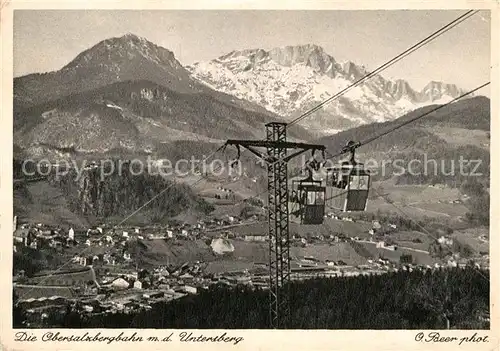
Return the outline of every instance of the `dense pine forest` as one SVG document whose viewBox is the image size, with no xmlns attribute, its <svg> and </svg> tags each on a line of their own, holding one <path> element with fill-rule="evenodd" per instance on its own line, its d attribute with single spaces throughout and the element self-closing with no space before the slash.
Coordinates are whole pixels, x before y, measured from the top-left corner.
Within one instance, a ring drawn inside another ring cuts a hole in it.
<svg viewBox="0 0 500 351">
<path fill-rule="evenodd" d="M 90 218 L 97 218 L 103 221 L 113 216 L 125 217 L 145 203 L 151 202 L 147 208 L 141 214 L 145 223 L 158 223 L 190 210 L 204 214 L 209 214 L 214 207 L 194 193 L 190 187 L 184 184 L 178 184 L 164 178 L 158 174 L 151 174 L 147 172 L 140 172 L 140 168 L 134 170 L 129 161 L 120 163 L 119 159 L 113 159 L 114 164 L 104 163 L 105 167 L 80 170 L 78 174 L 75 169 L 63 172 L 59 175 L 53 172 L 47 176 L 48 183 L 59 189 L 68 203 L 70 211 Z M 14 178 L 24 178 L 22 161 L 14 159 L 13 164 Z M 18 193 L 29 199 L 30 195 L 22 182 L 17 188 Z M 35 173 L 32 177 L 36 178 L 41 175 Z M 33 168 L 33 163 L 28 163 L 28 167 Z M 27 169 L 34 173 L 37 169 Z M 160 193 L 162 194 L 153 200 L 151 200 Z"/>
<path fill-rule="evenodd" d="M 389 274 L 328 279 L 316 279 L 290 283 L 290 297 L 291 316 L 287 323 L 287 328 L 296 329 L 440 329 L 488 329 L 489 293 L 489 273 L 471 268 L 427 271 L 402 271 Z M 221 328 L 226 329 L 269 328 L 268 313 L 268 292 L 244 287 L 230 288 L 215 286 L 196 295 L 190 295 L 173 302 L 156 304 L 151 311 L 142 312 L 136 315 L 118 314 L 86 316 L 69 309 L 65 315 L 49 323 L 51 327 L 74 328 L 102 328 L 110 325 L 116 328 L 196 328 L 200 329 Z M 14 313 L 15 326 L 22 316 L 17 309 Z"/>
</svg>

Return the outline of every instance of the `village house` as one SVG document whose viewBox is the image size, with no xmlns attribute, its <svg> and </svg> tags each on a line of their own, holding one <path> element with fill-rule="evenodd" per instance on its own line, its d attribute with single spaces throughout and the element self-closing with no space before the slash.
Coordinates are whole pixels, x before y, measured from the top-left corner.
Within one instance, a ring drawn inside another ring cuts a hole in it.
<svg viewBox="0 0 500 351">
<path fill-rule="evenodd" d="M 180 287 L 179 291 L 191 294 L 196 294 L 197 292 L 197 288 L 192 286 L 187 285 L 183 285 L 185 286 Z"/>
<path fill-rule="evenodd" d="M 325 260 L 326 265 L 330 267 L 331 267 L 335 266 L 335 262 L 330 260 Z"/>
<path fill-rule="evenodd" d="M 262 242 L 267 240 L 267 236 L 263 235 L 245 235 L 244 239 L 245 241 Z"/>
<path fill-rule="evenodd" d="M 451 246 L 453 243 L 453 239 L 445 237 L 446 236 L 441 236 L 438 240 L 438 242 L 439 244 Z"/>
</svg>

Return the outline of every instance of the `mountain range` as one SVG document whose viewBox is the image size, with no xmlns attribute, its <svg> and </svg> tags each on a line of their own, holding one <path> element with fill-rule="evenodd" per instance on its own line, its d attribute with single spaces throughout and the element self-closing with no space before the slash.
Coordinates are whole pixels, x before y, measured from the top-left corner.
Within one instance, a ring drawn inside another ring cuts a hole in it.
<svg viewBox="0 0 500 351">
<path fill-rule="evenodd" d="M 261 49 L 234 51 L 210 61 L 196 63 L 187 67 L 196 78 L 215 89 L 258 104 L 290 120 L 327 99 L 369 73 L 366 68 L 351 61 L 338 62 L 321 47 L 313 44 L 275 48 L 268 51 Z M 379 75 L 375 75 L 339 98 L 326 105 L 312 116 L 303 121 L 302 125 L 312 131 L 327 134 L 364 124 L 391 120 L 419 107 L 431 104 L 446 103 L 464 92 L 453 84 L 431 81 L 420 91 L 414 90 L 409 83 L 401 79 L 393 81 L 386 79 Z"/>
<path fill-rule="evenodd" d="M 267 51 L 261 49 L 235 51 L 208 62 L 202 62 L 185 67 L 176 59 L 174 53 L 143 38 L 130 33 L 119 37 L 106 39 L 79 54 L 70 62 L 58 71 L 25 75 L 14 79 L 14 130 L 15 150 L 30 156 L 72 157 L 76 154 L 144 154 L 173 152 L 175 143 L 191 141 L 189 146 L 204 151 L 217 148 L 226 138 L 264 138 L 264 123 L 271 121 L 287 121 L 327 98 L 368 73 L 365 68 L 352 62 L 339 63 L 317 45 L 288 46 Z M 326 106 L 302 123 L 289 128 L 289 139 L 307 140 L 366 124 L 393 120 L 405 113 L 421 106 L 449 101 L 463 92 L 454 85 L 431 81 L 422 91 L 416 91 L 404 80 L 391 81 L 377 75 Z"/>
<path fill-rule="evenodd" d="M 38 156 L 50 154 L 57 156 L 69 156 L 61 149 L 84 153 L 103 153 L 117 151 L 128 153 L 149 153 L 166 148 L 166 144 L 180 140 L 192 140 L 198 142 L 221 142 L 228 137 L 251 138 L 263 136 L 265 122 L 275 120 L 282 121 L 281 117 L 256 104 L 212 89 L 195 79 L 176 59 L 172 52 L 133 34 L 127 34 L 121 37 L 107 39 L 84 51 L 60 70 L 41 74 L 32 74 L 14 79 L 14 137 L 16 148 L 24 150 L 26 154 Z M 290 129 L 290 138 L 300 140 L 309 139 L 311 134 L 297 126 Z"/>
</svg>

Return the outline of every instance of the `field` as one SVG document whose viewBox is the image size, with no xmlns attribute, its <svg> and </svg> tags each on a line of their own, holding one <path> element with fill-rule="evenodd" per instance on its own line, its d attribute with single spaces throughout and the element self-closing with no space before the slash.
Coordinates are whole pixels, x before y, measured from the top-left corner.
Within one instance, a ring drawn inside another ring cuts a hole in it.
<svg viewBox="0 0 500 351">
<path fill-rule="evenodd" d="M 468 210 L 463 204 L 458 204 L 436 203 L 416 203 L 408 206 L 406 206 L 415 209 L 418 211 L 422 211 L 425 215 L 432 217 L 432 214 L 436 214 L 436 216 L 457 217 L 461 217 L 465 215 Z"/>
<path fill-rule="evenodd" d="M 297 247 L 291 248 L 291 257 L 298 258 L 305 256 L 312 256 L 324 262 L 325 260 L 336 261 L 341 260 L 350 265 L 355 265 L 366 264 L 366 258 L 358 254 L 349 243 L 341 242 L 342 243 L 324 244 L 310 245 L 306 247 Z"/>
<path fill-rule="evenodd" d="M 186 262 L 203 261 L 205 262 L 212 261 L 217 257 L 212 252 L 210 248 L 205 242 L 200 240 L 194 241 L 178 241 L 177 243 L 167 242 L 164 240 L 140 240 L 132 250 L 130 251 L 137 255 L 138 264 L 146 266 L 152 266 L 174 264 L 182 264 Z"/>
<path fill-rule="evenodd" d="M 42 223 L 55 226 L 66 224 L 73 226 L 74 228 L 85 229 L 88 225 L 87 220 L 71 212 L 68 207 L 68 204 L 60 190 L 52 186 L 46 181 L 31 183 L 27 183 L 25 189 L 15 189 L 13 200 L 15 213 L 18 217 L 18 222 Z"/>
<path fill-rule="evenodd" d="M 475 252 L 490 252 L 489 235 L 489 229 L 485 227 L 475 228 L 457 231 L 452 234 L 452 238 L 458 241 L 470 246 Z M 487 241 L 480 240 L 479 237 L 486 237 Z"/>
<path fill-rule="evenodd" d="M 220 259 L 209 262 L 205 270 L 208 273 L 219 273 L 235 271 L 241 271 L 246 269 L 250 270 L 256 267 L 253 262 L 243 261 L 239 261 L 227 259 Z"/>
<path fill-rule="evenodd" d="M 433 187 L 425 185 L 395 185 L 390 181 L 374 182 L 372 186 L 374 189 L 373 195 L 368 201 L 367 212 L 376 213 L 376 211 L 401 213 L 398 209 L 402 210 L 409 218 L 420 219 L 423 217 L 428 217 L 458 219 L 464 216 L 467 211 L 467 207 L 460 203 L 454 204 L 448 202 L 461 199 L 461 195 L 458 189 Z M 384 195 L 385 199 L 377 195 Z M 392 200 L 393 204 L 387 202 Z"/>
<path fill-rule="evenodd" d="M 427 234 L 421 232 L 415 231 L 400 231 L 390 235 L 390 238 L 395 241 L 398 245 L 415 249 L 428 251 L 430 245 L 435 239 Z M 412 242 L 416 239 L 421 240 L 421 243 Z"/>
<path fill-rule="evenodd" d="M 371 257 L 366 257 L 376 259 L 380 257 L 393 261 L 398 262 L 401 255 L 406 254 L 411 254 L 413 258 L 415 264 L 431 265 L 439 261 L 432 257 L 428 254 L 416 251 L 409 249 L 403 249 L 398 247 L 398 249 L 394 251 L 382 248 L 377 248 L 375 243 L 360 242 L 360 244 L 370 253 Z"/>
<path fill-rule="evenodd" d="M 489 150 L 490 145 L 490 141 L 488 138 L 488 132 L 483 130 L 476 130 L 460 128 L 453 128 L 449 127 L 443 128 L 438 127 L 434 127 L 428 130 L 447 142 L 451 144 L 460 145 L 471 145 L 475 146 Z"/>
</svg>

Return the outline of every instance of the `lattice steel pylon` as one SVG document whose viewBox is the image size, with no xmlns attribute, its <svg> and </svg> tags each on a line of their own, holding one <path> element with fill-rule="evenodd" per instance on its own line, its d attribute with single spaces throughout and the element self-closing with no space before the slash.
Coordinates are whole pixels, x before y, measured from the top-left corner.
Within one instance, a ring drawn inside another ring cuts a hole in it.
<svg viewBox="0 0 500 351">
<path fill-rule="evenodd" d="M 287 294 L 283 291 L 286 287 L 290 277 L 289 225 L 288 202 L 288 190 L 287 161 L 284 161 L 287 155 L 287 148 L 273 146 L 273 142 L 286 142 L 286 124 L 280 123 L 270 123 L 266 125 L 266 136 L 271 145 L 267 149 L 267 154 L 269 159 L 274 161 L 268 163 L 268 210 L 269 232 L 269 274 L 270 320 L 271 326 L 277 328 L 286 326 L 286 321 L 289 314 L 289 303 Z"/>
<path fill-rule="evenodd" d="M 270 324 L 271 328 L 286 328 L 290 317 L 289 283 L 290 279 L 290 247 L 288 201 L 288 161 L 297 156 L 309 150 L 315 151 L 320 150 L 324 152 L 325 146 L 321 145 L 287 142 L 286 123 L 273 122 L 266 124 L 266 141 L 238 140 L 228 140 L 225 144 L 244 147 L 267 162 L 268 180 L 268 193 L 269 277 L 269 302 Z M 254 147 L 266 147 L 267 154 L 260 153 Z M 294 153 L 288 155 L 288 149 L 295 149 Z"/>
</svg>

